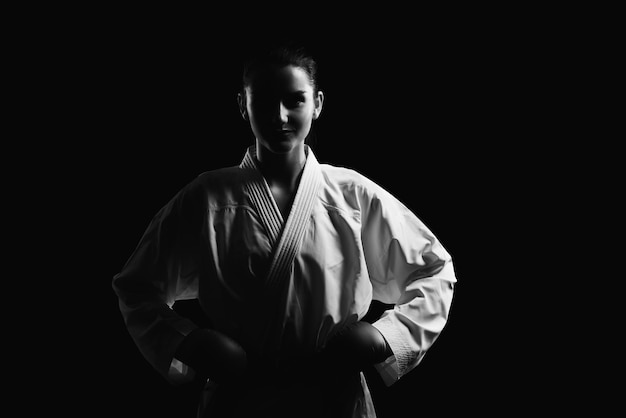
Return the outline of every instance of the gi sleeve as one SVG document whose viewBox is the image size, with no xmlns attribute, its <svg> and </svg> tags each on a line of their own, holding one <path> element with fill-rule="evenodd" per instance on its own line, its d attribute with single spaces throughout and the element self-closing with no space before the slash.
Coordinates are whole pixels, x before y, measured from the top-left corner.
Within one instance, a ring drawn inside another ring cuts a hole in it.
<svg viewBox="0 0 626 418">
<path fill-rule="evenodd" d="M 362 233 L 365 257 L 373 289 L 373 298 L 384 303 L 394 304 L 393 308 L 388 310 L 373 324 L 383 335 L 393 351 L 393 356 L 375 366 L 387 387 L 417 366 L 441 332 L 447 321 L 456 280 L 451 257 L 431 231 L 403 204 L 387 192 L 374 184 L 364 195 L 362 211 L 365 215 Z"/>
<path fill-rule="evenodd" d="M 197 297 L 200 263 L 199 252 L 201 237 L 200 229 L 199 202 L 186 186 L 154 216 L 134 251 L 120 272 L 113 277 L 112 286 L 119 299 L 119 307 L 129 333 L 142 354 L 155 369 L 172 384 L 179 384 L 193 379 L 193 371 L 174 358 L 175 351 L 185 336 L 198 327 L 190 320 L 181 316 L 172 309 L 174 302 L 181 299 L 191 299 Z"/>
</svg>

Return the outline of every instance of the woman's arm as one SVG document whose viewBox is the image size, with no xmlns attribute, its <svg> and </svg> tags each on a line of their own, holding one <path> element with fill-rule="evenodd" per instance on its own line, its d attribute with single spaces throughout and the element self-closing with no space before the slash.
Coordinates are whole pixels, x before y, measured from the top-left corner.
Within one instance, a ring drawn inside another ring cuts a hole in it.
<svg viewBox="0 0 626 418">
<path fill-rule="evenodd" d="M 366 261 L 373 288 L 373 298 L 384 303 L 394 304 L 394 308 L 386 310 L 373 326 L 380 331 L 394 354 L 375 366 L 386 384 L 390 385 L 417 366 L 444 328 L 451 306 L 456 279 L 451 257 L 431 231 L 406 207 L 387 192 L 375 185 L 363 193 L 362 236 Z"/>
<path fill-rule="evenodd" d="M 119 273 L 114 276 L 112 283 L 113 289 L 118 297 L 120 310 L 130 335 L 145 358 L 162 376 L 172 383 L 178 383 L 191 379 L 190 370 L 183 364 L 174 360 L 175 352 L 187 335 L 199 327 L 191 321 L 179 315 L 171 307 L 177 299 L 188 299 L 195 298 L 197 294 L 197 284 L 199 269 L 197 254 L 198 242 L 200 238 L 196 202 L 186 187 L 163 207 L 153 218 L 133 253 Z"/>
</svg>

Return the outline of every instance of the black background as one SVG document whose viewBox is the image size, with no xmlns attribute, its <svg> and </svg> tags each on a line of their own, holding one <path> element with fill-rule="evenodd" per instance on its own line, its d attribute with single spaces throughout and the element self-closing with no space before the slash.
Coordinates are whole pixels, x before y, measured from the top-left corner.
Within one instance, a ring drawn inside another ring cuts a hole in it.
<svg viewBox="0 0 626 418">
<path fill-rule="evenodd" d="M 321 84 L 326 100 L 314 147 L 320 161 L 353 168 L 375 180 L 413 209 L 436 233 L 455 258 L 460 283 L 448 327 L 420 368 L 390 389 L 372 383 L 380 418 L 389 417 L 411 405 L 422 413 L 435 412 L 449 403 L 487 408 L 503 371 L 495 371 L 492 364 L 506 343 L 496 337 L 504 319 L 491 317 L 498 277 L 490 268 L 490 247 L 497 245 L 498 237 L 489 236 L 493 225 L 512 204 L 498 192 L 504 165 L 513 163 L 511 155 L 495 154 L 492 142 L 509 116 L 501 106 L 506 87 L 485 87 L 485 82 L 494 83 L 494 68 L 489 68 L 478 54 L 492 54 L 496 51 L 477 51 L 472 55 L 454 59 L 435 56 L 424 62 L 406 43 L 390 44 L 389 38 L 353 36 L 318 41 Z M 253 142 L 251 133 L 237 111 L 235 96 L 240 84 L 236 45 L 217 45 L 210 51 L 196 39 L 186 46 L 180 37 L 159 42 L 152 36 L 132 35 L 132 42 L 123 41 L 124 49 L 113 54 L 112 77 L 105 77 L 112 104 L 102 130 L 107 167 L 96 175 L 105 177 L 111 208 L 107 215 L 111 257 L 107 272 L 112 276 L 129 255 L 152 215 L 181 187 L 202 171 L 240 163 L 245 147 Z M 106 278 L 102 291 L 109 294 L 111 341 L 110 372 L 116 383 L 110 390 L 114 405 L 149 416 L 165 416 L 184 408 L 192 416 L 197 388 L 170 388 L 142 359 L 124 329 Z M 517 187 L 506 170 L 507 187 Z M 473 66 L 469 74 L 454 67 Z M 483 265 L 474 258 L 484 256 Z"/>
<path fill-rule="evenodd" d="M 62 342 L 54 353 L 54 374 L 69 377 L 63 386 L 52 390 L 52 402 L 65 410 L 92 408 L 101 416 L 130 417 L 194 417 L 198 387 L 170 387 L 143 359 L 126 332 L 110 282 L 130 255 L 153 215 L 183 186 L 204 171 L 238 164 L 254 137 L 239 115 L 235 98 L 240 86 L 240 57 L 251 40 L 304 31 L 320 65 L 320 86 L 326 98 L 313 147 L 320 162 L 352 168 L 372 179 L 400 199 L 426 223 L 452 255 L 459 282 L 447 326 L 420 366 L 389 389 L 372 378 L 372 390 L 380 418 L 397 416 L 400 411 L 414 411 L 414 415 L 449 412 L 507 414 L 511 411 L 530 410 L 549 397 L 557 372 L 543 367 L 538 381 L 535 351 L 556 362 L 558 355 L 550 349 L 546 334 L 558 332 L 558 320 L 545 315 L 546 295 L 530 293 L 529 275 L 537 273 L 544 249 L 528 255 L 522 242 L 533 241 L 538 214 L 549 221 L 559 216 L 546 202 L 554 198 L 552 185 L 562 179 L 554 163 L 573 149 L 571 138 L 563 138 L 563 125 L 576 132 L 586 127 L 565 111 L 577 97 L 567 86 L 576 75 L 569 64 L 579 62 L 572 49 L 586 47 L 581 31 L 552 26 L 551 17 L 532 19 L 504 10 L 495 19 L 475 9 L 472 14 L 414 15 L 343 14 L 338 19 L 280 22 L 251 26 L 237 17 L 224 22 L 220 13 L 169 15 L 167 10 L 81 10 L 78 18 L 55 19 L 34 35 L 23 55 L 31 58 L 23 67 L 30 89 L 19 101 L 37 109 L 41 117 L 23 129 L 44 133 L 36 155 L 44 162 L 32 166 L 37 192 L 47 186 L 46 202 L 55 209 L 54 236 L 66 236 L 71 245 L 58 260 L 63 264 Z M 543 342 L 528 346 L 529 329 L 533 329 L 532 340 Z M 523 383 L 532 376 L 533 385 Z"/>
</svg>

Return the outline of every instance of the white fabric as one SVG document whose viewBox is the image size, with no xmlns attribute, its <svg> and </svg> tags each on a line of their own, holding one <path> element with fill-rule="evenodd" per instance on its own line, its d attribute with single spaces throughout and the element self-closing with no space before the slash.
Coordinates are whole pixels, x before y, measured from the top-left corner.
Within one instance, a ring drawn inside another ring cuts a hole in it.
<svg viewBox="0 0 626 418">
<path fill-rule="evenodd" d="M 273 258 L 266 279 L 266 284 L 271 287 L 278 287 L 286 280 L 292 265 L 294 257 L 298 254 L 318 193 L 322 180 L 321 171 L 315 157 L 311 155 L 304 167 L 299 186 L 293 201 L 292 207 L 279 239 L 280 227 L 283 223 L 282 216 L 271 194 L 269 186 L 264 179 L 260 176 L 259 180 L 247 183 L 245 187 L 249 195 L 254 197 L 251 200 L 265 227 L 273 252 Z M 256 152 L 254 147 L 250 147 L 240 166 L 244 169 L 252 170 L 260 173 L 256 160 Z"/>
<path fill-rule="evenodd" d="M 250 147 L 241 165 L 203 173 L 185 187 L 155 215 L 135 251 L 113 282 L 130 334 L 145 357 L 163 376 L 177 383 L 190 370 L 173 361 L 175 349 L 184 337 L 198 326 L 170 309 L 176 300 L 197 298 L 216 329 L 239 341 L 249 353 L 263 355 L 281 352 L 311 352 L 321 348 L 334 333 L 347 324 L 360 319 L 366 314 L 372 299 L 395 305 L 373 324 L 385 337 L 395 354 L 377 367 L 386 384 L 391 384 L 416 366 L 442 330 L 447 320 L 456 280 L 451 257 L 434 235 L 408 208 L 378 185 L 353 170 L 318 163 L 312 151 L 307 148 L 307 160 L 292 212 L 284 222 L 267 186 L 254 162 L 254 152 Z M 286 238 L 300 240 L 295 247 L 297 251 L 291 264 L 281 265 L 278 242 Z M 277 266 L 284 270 L 283 279 L 268 284 L 266 280 L 270 271 Z M 371 408 L 364 408 L 358 416 L 375 417 Z M 362 404 L 370 405 L 369 391 L 365 388 Z M 298 212 L 308 214 L 304 217 L 291 216 Z M 265 297 L 270 294 L 272 303 L 267 303 Z"/>
</svg>

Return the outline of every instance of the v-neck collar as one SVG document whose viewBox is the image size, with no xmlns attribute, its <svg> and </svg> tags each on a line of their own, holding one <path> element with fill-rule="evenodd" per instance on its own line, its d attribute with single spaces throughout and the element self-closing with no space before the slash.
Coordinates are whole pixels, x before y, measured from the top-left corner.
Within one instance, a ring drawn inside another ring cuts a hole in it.
<svg viewBox="0 0 626 418">
<path fill-rule="evenodd" d="M 284 224 L 284 219 L 275 200 L 270 187 L 264 176 L 262 175 L 256 153 L 256 146 L 250 146 L 247 150 L 240 167 L 244 169 L 252 170 L 256 172 L 252 179 L 246 184 L 246 188 L 254 206 L 258 211 L 262 221 L 267 231 L 272 248 L 277 241 Z"/>
<path fill-rule="evenodd" d="M 305 145 L 306 162 L 287 219 L 284 219 L 272 194 L 269 185 L 261 173 L 256 154 L 256 146 L 249 146 L 240 167 L 244 169 L 254 170 L 256 172 L 244 186 L 253 205 L 257 211 L 268 234 L 274 253 L 268 276 L 268 282 L 279 282 L 285 274 L 285 270 L 290 268 L 293 258 L 298 253 L 312 210 L 315 201 L 318 197 L 319 190 L 322 183 L 322 174 L 320 166 L 311 149 Z"/>
</svg>

